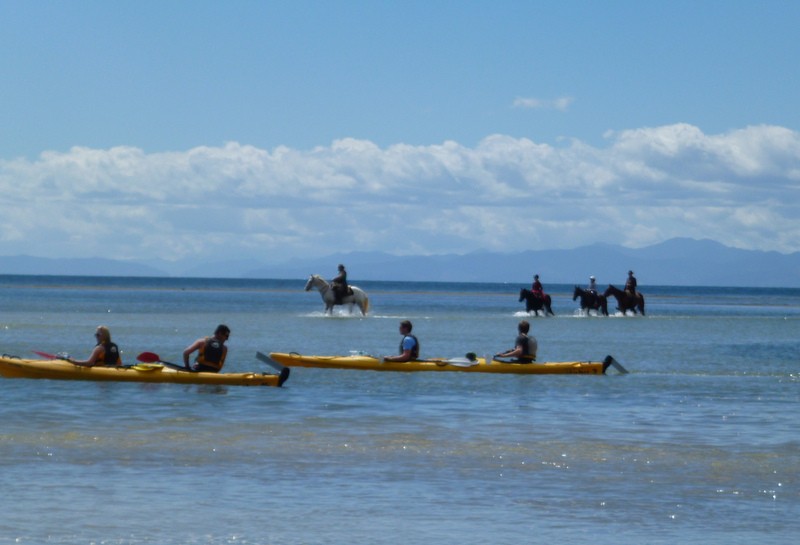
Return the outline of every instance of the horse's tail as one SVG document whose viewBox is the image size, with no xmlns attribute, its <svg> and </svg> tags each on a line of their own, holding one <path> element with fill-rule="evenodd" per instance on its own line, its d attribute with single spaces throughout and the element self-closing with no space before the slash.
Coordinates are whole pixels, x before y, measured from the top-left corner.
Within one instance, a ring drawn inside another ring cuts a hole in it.
<svg viewBox="0 0 800 545">
<path fill-rule="evenodd" d="M 363 314 L 367 314 L 369 311 L 369 305 L 370 307 L 368 295 L 364 294 L 363 307 L 362 305 Z"/>
<path fill-rule="evenodd" d="M 548 294 L 546 295 L 545 304 L 547 313 L 551 315 L 556 316 L 551 307 L 552 301 L 552 297 Z"/>
</svg>

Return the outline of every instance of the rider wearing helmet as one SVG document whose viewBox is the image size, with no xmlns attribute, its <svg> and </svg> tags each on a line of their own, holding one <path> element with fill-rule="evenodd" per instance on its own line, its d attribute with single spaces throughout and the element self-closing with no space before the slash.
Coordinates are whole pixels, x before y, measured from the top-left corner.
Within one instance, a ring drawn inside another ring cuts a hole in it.
<svg viewBox="0 0 800 545">
<path fill-rule="evenodd" d="M 590 280 L 587 289 L 587 291 L 592 293 L 596 295 L 597 293 L 597 289 L 595 276 L 590 276 L 589 278 Z"/>
</svg>

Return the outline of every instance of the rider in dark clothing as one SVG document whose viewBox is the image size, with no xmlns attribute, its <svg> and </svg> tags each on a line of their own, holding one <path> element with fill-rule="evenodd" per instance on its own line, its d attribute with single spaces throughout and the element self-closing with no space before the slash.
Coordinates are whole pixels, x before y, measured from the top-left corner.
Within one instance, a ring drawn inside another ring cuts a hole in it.
<svg viewBox="0 0 800 545">
<path fill-rule="evenodd" d="M 341 304 L 343 299 L 347 294 L 348 290 L 347 277 L 347 273 L 343 264 L 338 264 L 338 274 L 331 282 L 331 287 L 334 293 L 336 304 Z"/>
<path fill-rule="evenodd" d="M 628 277 L 626 281 L 624 290 L 630 294 L 630 295 L 635 296 L 637 287 L 637 281 L 632 270 L 628 270 Z"/>
</svg>

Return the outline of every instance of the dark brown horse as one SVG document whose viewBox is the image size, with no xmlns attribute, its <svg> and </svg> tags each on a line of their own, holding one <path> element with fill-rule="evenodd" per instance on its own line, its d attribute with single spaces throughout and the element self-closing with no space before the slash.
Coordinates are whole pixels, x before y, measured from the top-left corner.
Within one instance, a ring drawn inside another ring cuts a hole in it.
<svg viewBox="0 0 800 545">
<path fill-rule="evenodd" d="M 521 288 L 519 296 L 519 302 L 526 301 L 526 311 L 529 312 L 534 311 L 537 317 L 540 309 L 546 317 L 546 314 L 555 315 L 551 308 L 551 296 L 545 293 L 543 298 L 536 296 L 532 291 L 525 288 Z"/>
<path fill-rule="evenodd" d="M 576 285 L 573 294 L 573 302 L 580 296 L 580 307 L 582 311 L 588 315 L 589 310 L 594 310 L 608 317 L 607 300 L 606 296 L 598 294 L 595 292 L 583 289 Z"/>
<path fill-rule="evenodd" d="M 639 291 L 634 295 L 626 291 L 621 290 L 610 284 L 608 288 L 604 293 L 605 298 L 612 294 L 617 300 L 617 309 L 624 314 L 629 310 L 633 311 L 635 315 L 638 310 L 644 317 L 645 313 L 645 301 L 643 296 Z"/>
</svg>

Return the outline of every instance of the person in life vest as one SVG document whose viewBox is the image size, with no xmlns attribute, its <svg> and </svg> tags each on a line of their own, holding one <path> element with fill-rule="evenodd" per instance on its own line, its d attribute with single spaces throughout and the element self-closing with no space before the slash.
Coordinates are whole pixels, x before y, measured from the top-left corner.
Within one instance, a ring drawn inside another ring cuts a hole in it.
<svg viewBox="0 0 800 545">
<path fill-rule="evenodd" d="M 535 361 L 538 348 L 538 343 L 535 337 L 528 335 L 530 328 L 529 322 L 523 320 L 518 323 L 518 334 L 515 341 L 515 347 L 504 352 L 496 354 L 493 358 L 512 358 L 518 363 L 531 363 Z"/>
<path fill-rule="evenodd" d="M 347 276 L 347 272 L 343 264 L 338 264 L 338 273 L 336 277 L 331 280 L 330 284 L 335 296 L 335 304 L 342 304 L 342 299 L 346 296 L 348 291 Z"/>
<path fill-rule="evenodd" d="M 632 270 L 628 270 L 628 277 L 626 281 L 624 290 L 630 294 L 631 296 L 635 296 L 637 287 L 637 281 Z"/>
<path fill-rule="evenodd" d="M 122 362 L 119 349 L 117 345 L 111 341 L 111 334 L 109 328 L 105 326 L 98 326 L 95 332 L 95 336 L 97 343 L 88 359 L 84 360 L 77 360 L 69 359 L 67 360 L 76 365 L 89 367 L 97 365 L 114 366 L 121 366 Z"/>
<path fill-rule="evenodd" d="M 531 291 L 534 296 L 543 301 L 544 297 L 543 286 L 539 280 L 539 276 L 540 275 L 536 274 L 533 281 Z"/>
<path fill-rule="evenodd" d="M 384 361 L 407 362 L 419 359 L 419 353 L 420 345 L 416 336 L 411 333 L 413 326 L 410 321 L 405 320 L 400 323 L 399 330 L 402 337 L 399 348 L 399 354 L 395 356 L 384 356 Z"/>
<path fill-rule="evenodd" d="M 184 366 L 188 369 L 201 372 L 219 372 L 223 367 L 227 353 L 227 347 L 225 343 L 228 339 L 230 335 L 230 328 L 224 324 L 220 324 L 216 329 L 213 336 L 198 339 L 183 351 L 183 358 Z M 190 366 L 189 360 L 190 356 L 193 352 L 198 352 L 194 366 Z"/>
</svg>

